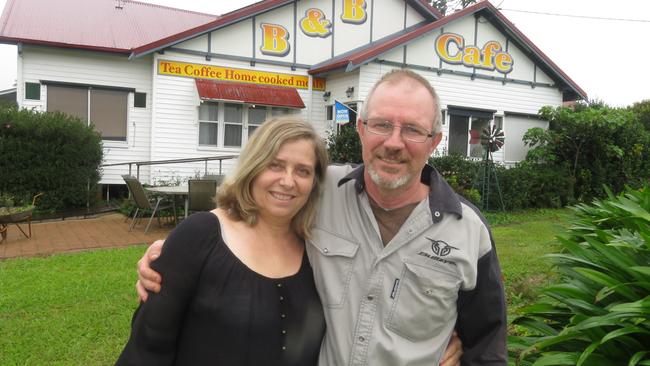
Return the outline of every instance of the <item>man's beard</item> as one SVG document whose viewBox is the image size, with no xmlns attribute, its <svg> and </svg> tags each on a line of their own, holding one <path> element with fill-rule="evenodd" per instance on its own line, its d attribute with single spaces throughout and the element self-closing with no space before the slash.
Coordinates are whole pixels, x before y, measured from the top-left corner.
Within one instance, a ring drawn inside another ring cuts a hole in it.
<svg viewBox="0 0 650 366">
<path fill-rule="evenodd" d="M 412 178 L 412 174 L 407 173 L 395 179 L 391 180 L 386 179 L 381 176 L 372 166 L 368 166 L 368 173 L 371 179 L 379 188 L 392 190 L 404 187 Z"/>
</svg>

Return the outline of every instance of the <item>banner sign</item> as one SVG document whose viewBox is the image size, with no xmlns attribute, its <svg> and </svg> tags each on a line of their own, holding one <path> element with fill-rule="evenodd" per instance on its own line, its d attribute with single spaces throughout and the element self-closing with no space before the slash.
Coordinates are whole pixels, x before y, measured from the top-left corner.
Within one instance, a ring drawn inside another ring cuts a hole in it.
<svg viewBox="0 0 650 366">
<path fill-rule="evenodd" d="M 233 68 L 173 61 L 159 60 L 158 65 L 158 74 L 165 75 L 189 77 L 203 79 L 209 79 L 266 85 L 290 87 L 298 89 L 309 89 L 309 77 L 305 75 L 298 75 Z M 325 91 L 325 78 L 314 78 L 312 80 L 312 90 Z"/>
<path fill-rule="evenodd" d="M 335 122 L 342 125 L 350 122 L 350 118 L 349 109 L 346 105 L 335 100 L 335 106 L 334 104 L 335 114 Z"/>
</svg>

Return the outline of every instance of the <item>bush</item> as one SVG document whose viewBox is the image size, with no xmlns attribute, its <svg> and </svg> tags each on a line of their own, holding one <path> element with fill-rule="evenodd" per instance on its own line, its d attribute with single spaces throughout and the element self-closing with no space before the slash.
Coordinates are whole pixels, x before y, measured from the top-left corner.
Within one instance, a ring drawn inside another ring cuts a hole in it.
<svg viewBox="0 0 650 366">
<path fill-rule="evenodd" d="M 560 208 L 573 203 L 573 180 L 567 170 L 546 164 L 537 164 L 524 161 L 508 169 L 501 167 L 497 168 L 497 173 L 506 210 L 515 210 L 529 208 Z M 499 207 L 498 198 L 494 189 L 491 190 L 489 207 Z"/>
<path fill-rule="evenodd" d="M 512 321 L 524 335 L 511 337 L 509 341 L 511 354 L 517 354 L 521 364 L 552 365 L 623 365 L 650 364 L 650 257 L 650 186 L 615 197 L 607 190 L 609 198 L 589 205 L 580 204 L 574 208 L 577 218 L 566 237 L 558 239 L 563 250 L 558 254 L 549 255 L 560 275 L 559 283 L 545 288 L 542 297 L 535 304 L 523 309 L 523 315 Z"/>
<path fill-rule="evenodd" d="M 334 132 L 329 134 L 326 142 L 331 162 L 336 163 L 354 163 L 358 164 L 362 163 L 362 153 L 361 144 L 357 132 L 353 123 L 348 123 L 350 124 L 341 127 L 339 133 Z"/>
<path fill-rule="evenodd" d="M 39 209 L 61 209 L 85 206 L 87 201 L 92 202 L 97 199 L 95 193 L 100 177 L 99 167 L 103 155 L 100 135 L 80 120 L 60 113 L 40 113 L 28 110 L 19 110 L 14 107 L 5 107 L 0 109 L 0 183 L 0 192 L 13 196 L 16 205 L 30 203 L 33 196 L 41 191 L 45 193 L 38 202 Z"/>
<path fill-rule="evenodd" d="M 479 162 L 457 155 L 452 154 L 438 157 L 429 158 L 428 163 L 436 169 L 445 179 L 455 192 L 462 196 L 477 206 L 481 205 L 481 194 L 477 187 L 476 181 L 478 170 L 480 166 Z"/>
<path fill-rule="evenodd" d="M 581 202 L 588 202 L 595 198 L 602 198 L 606 195 L 602 187 L 607 185 L 616 193 L 623 191 L 626 184 L 639 188 L 650 176 L 650 134 L 639 120 L 639 113 L 635 114 L 632 110 L 610 108 L 602 104 L 590 105 L 578 105 L 573 109 L 562 107 L 555 108 L 545 107 L 541 109 L 540 115 L 549 122 L 549 130 L 544 130 L 537 128 L 529 130 L 524 137 L 524 141 L 533 148 L 528 152 L 527 161 L 540 162 L 568 171 L 569 176 L 574 180 L 575 197 Z"/>
</svg>

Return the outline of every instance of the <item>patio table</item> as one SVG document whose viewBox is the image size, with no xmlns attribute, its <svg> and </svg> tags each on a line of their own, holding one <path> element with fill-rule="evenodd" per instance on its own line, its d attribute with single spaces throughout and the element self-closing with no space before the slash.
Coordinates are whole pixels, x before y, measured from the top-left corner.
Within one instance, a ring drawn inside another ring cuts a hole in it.
<svg viewBox="0 0 650 366">
<path fill-rule="evenodd" d="M 179 186 L 169 186 L 147 187 L 146 189 L 148 191 L 165 195 L 172 196 L 172 198 L 179 197 L 184 199 L 184 216 L 186 219 L 188 215 L 189 193 L 189 187 L 186 185 Z"/>
</svg>

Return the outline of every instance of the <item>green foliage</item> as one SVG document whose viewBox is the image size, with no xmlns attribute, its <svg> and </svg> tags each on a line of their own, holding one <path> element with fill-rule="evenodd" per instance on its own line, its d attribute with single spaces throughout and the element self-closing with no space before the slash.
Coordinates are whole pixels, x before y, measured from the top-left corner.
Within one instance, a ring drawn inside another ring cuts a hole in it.
<svg viewBox="0 0 650 366">
<path fill-rule="evenodd" d="M 648 100 L 642 100 L 644 101 L 634 103 L 630 109 L 636 116 L 641 124 L 645 127 L 646 131 L 650 131 L 650 99 Z"/>
<path fill-rule="evenodd" d="M 450 155 L 429 158 L 428 164 L 433 166 L 445 179 L 455 192 L 464 197 L 475 205 L 479 206 L 481 201 L 481 194 L 476 188 L 476 178 L 479 166 L 478 162 L 461 156 L 452 154 Z"/>
<path fill-rule="evenodd" d="M 40 209 L 60 209 L 84 206 L 88 200 L 92 203 L 96 197 L 95 193 L 100 176 L 99 166 L 103 155 L 100 135 L 80 120 L 60 113 L 40 113 L 28 110 L 18 110 L 13 107 L 5 107 L 0 110 L 0 191 L 13 196 L 16 205 L 31 203 L 31 199 L 37 192 L 45 193 L 38 203 Z"/>
<path fill-rule="evenodd" d="M 497 173 L 506 210 L 516 210 L 528 208 L 558 208 L 563 207 L 573 202 L 573 180 L 566 170 L 561 168 L 556 168 L 546 164 L 538 164 L 525 161 L 517 164 L 513 167 L 506 169 L 499 166 Z M 499 207 L 496 192 L 493 188 L 488 207 Z"/>
<path fill-rule="evenodd" d="M 650 341 L 650 187 L 615 196 L 607 190 L 609 199 L 597 201 L 590 205 L 581 204 L 575 207 L 576 218 L 565 237 L 558 238 L 562 251 L 548 256 L 557 268 L 560 278 L 557 284 L 546 287 L 538 302 L 524 309 L 523 315 L 512 321 L 526 333 L 522 336 L 511 337 L 510 350 L 518 355 L 521 364 L 558 365 L 561 359 L 576 365 L 621 365 L 648 364 L 650 360 L 648 348 Z"/>
<path fill-rule="evenodd" d="M 573 109 L 562 107 L 543 107 L 539 114 L 549 122 L 549 129 L 545 130 L 537 128 L 529 130 L 524 136 L 525 143 L 532 147 L 527 157 L 528 162 L 548 165 L 553 169 L 566 171 L 573 181 L 575 198 L 582 202 L 588 202 L 595 198 L 604 197 L 603 186 L 610 186 L 614 192 L 621 192 L 626 184 L 639 188 L 650 176 L 650 133 L 646 131 L 634 113 L 627 109 L 615 109 L 598 102 L 587 105 L 579 104 Z"/>
<path fill-rule="evenodd" d="M 361 143 L 356 130 L 354 124 L 350 123 L 342 127 L 338 133 L 330 133 L 326 141 L 328 150 L 330 157 L 332 163 L 354 163 L 358 164 L 362 163 L 362 154 Z"/>
</svg>

